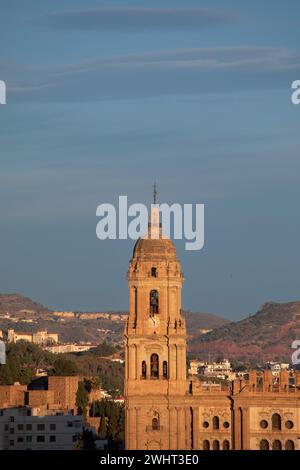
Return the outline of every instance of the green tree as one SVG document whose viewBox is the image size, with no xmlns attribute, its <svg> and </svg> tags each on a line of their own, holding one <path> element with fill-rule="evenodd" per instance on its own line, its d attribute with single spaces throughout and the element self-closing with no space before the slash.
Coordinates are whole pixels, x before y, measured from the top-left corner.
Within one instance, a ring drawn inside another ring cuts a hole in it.
<svg viewBox="0 0 300 470">
<path fill-rule="evenodd" d="M 107 436 L 107 434 L 106 419 L 104 415 L 101 415 L 100 421 L 99 434 L 99 438 L 101 439 L 105 439 Z"/>
<path fill-rule="evenodd" d="M 88 403 L 88 392 L 86 389 L 84 382 L 79 382 L 78 387 L 78 389 L 76 395 L 76 404 L 78 412 L 78 414 L 84 415 L 85 417 Z"/>
<path fill-rule="evenodd" d="M 78 374 L 79 372 L 77 365 L 72 361 L 68 359 L 63 358 L 59 358 L 54 362 L 53 375 L 58 376 L 73 376 Z"/>
</svg>

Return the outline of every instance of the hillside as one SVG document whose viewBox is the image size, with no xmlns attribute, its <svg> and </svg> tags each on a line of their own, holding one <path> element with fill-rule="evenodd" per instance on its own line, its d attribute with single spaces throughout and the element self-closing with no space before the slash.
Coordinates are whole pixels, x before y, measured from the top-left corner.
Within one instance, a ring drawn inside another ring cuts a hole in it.
<svg viewBox="0 0 300 470">
<path fill-rule="evenodd" d="M 15 331 L 30 332 L 45 329 L 52 333 L 58 333 L 61 342 L 89 342 L 97 344 L 103 341 L 107 341 L 116 344 L 122 344 L 125 317 L 129 312 L 101 312 L 108 313 L 107 318 L 97 318 L 97 312 L 91 312 L 87 315 L 88 312 L 74 312 L 73 316 L 62 317 L 52 310 L 20 294 L 0 294 L 0 329 L 6 330 L 12 327 Z M 188 311 L 184 313 L 186 317 L 188 338 L 201 334 L 201 330 L 210 330 L 227 323 L 229 321 L 215 315 L 206 313 L 196 313 Z M 11 318 L 6 318 L 8 314 Z"/>
<path fill-rule="evenodd" d="M 263 361 L 272 360 L 279 360 L 290 361 L 292 352 L 291 347 L 293 340 L 300 339 L 300 302 L 279 303 L 269 302 L 264 304 L 255 314 L 243 320 L 226 324 L 205 335 L 200 335 L 196 336 L 190 341 L 189 348 L 191 352 L 196 353 L 201 357 L 207 358 L 209 354 L 213 357 L 220 356 L 225 356 L 231 359 Z"/>
</svg>

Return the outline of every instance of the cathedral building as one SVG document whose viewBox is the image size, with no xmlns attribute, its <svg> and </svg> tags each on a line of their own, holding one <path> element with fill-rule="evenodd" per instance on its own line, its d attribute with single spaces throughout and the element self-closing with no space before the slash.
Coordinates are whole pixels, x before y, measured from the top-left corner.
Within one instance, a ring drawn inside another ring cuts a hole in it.
<svg viewBox="0 0 300 470">
<path fill-rule="evenodd" d="M 128 282 L 130 302 L 130 313 L 125 329 L 125 445 L 127 450 L 272 450 L 291 450 L 299 448 L 300 430 L 300 373 L 294 374 L 282 370 L 278 381 L 274 382 L 271 371 L 250 372 L 248 381 L 236 380 L 226 387 L 211 385 L 188 379 L 186 363 L 186 324 L 181 308 L 181 292 L 184 279 L 173 241 L 162 238 L 158 209 L 154 208 L 151 212 L 148 237 L 140 238 L 135 245 L 128 273 Z"/>
</svg>

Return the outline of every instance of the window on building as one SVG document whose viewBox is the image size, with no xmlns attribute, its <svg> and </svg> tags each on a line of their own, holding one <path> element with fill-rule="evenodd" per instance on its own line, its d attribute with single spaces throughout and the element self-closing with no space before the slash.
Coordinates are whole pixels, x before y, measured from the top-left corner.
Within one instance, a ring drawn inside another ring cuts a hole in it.
<svg viewBox="0 0 300 470">
<path fill-rule="evenodd" d="M 295 450 L 295 446 L 293 441 L 291 440 L 287 440 L 285 444 L 285 450 Z"/>
<path fill-rule="evenodd" d="M 208 450 L 206 451 L 210 450 L 210 442 L 208 440 L 204 440 L 203 443 L 203 450 Z"/>
<path fill-rule="evenodd" d="M 269 442 L 266 440 L 264 439 L 260 441 L 260 450 L 269 450 Z"/>
<path fill-rule="evenodd" d="M 228 421 L 226 421 L 223 423 L 223 427 L 226 429 L 228 429 L 230 425 Z"/>
<path fill-rule="evenodd" d="M 228 440 L 224 440 L 223 443 L 223 450 L 230 450 L 230 444 Z"/>
<path fill-rule="evenodd" d="M 268 426 L 268 422 L 265 420 L 261 420 L 260 422 L 260 426 L 262 429 L 266 429 Z"/>
<path fill-rule="evenodd" d="M 216 416 L 214 416 L 213 419 L 213 429 L 215 430 L 219 430 L 219 418 Z"/>
<path fill-rule="evenodd" d="M 10 422 L 14 422 L 14 417 L 12 415 L 10 418 Z"/>
<path fill-rule="evenodd" d="M 152 430 L 159 430 L 160 428 L 159 417 L 154 417 L 152 420 Z"/>
<path fill-rule="evenodd" d="M 209 426 L 209 422 L 208 421 L 204 421 L 203 423 L 203 427 L 206 428 L 210 427 Z"/>
<path fill-rule="evenodd" d="M 220 444 L 218 440 L 214 440 L 213 443 L 213 450 L 220 450 Z"/>
<path fill-rule="evenodd" d="M 157 268 L 156 267 L 152 267 L 151 270 L 151 276 L 153 277 L 157 277 Z"/>
<path fill-rule="evenodd" d="M 22 431 L 23 429 L 23 424 L 18 424 L 17 428 L 18 428 L 19 431 Z"/>
<path fill-rule="evenodd" d="M 277 440 L 274 440 L 272 447 L 273 450 L 282 450 L 282 446 L 281 441 Z"/>
<path fill-rule="evenodd" d="M 56 424 L 54 423 L 50 423 L 50 430 L 56 430 Z"/>
<path fill-rule="evenodd" d="M 281 417 L 278 413 L 274 413 L 272 417 L 272 430 L 280 431 L 281 429 Z"/>
<path fill-rule="evenodd" d="M 27 435 L 26 438 L 26 442 L 32 442 L 32 436 L 31 435 Z"/>
<path fill-rule="evenodd" d="M 159 358 L 158 354 L 155 353 L 151 355 L 151 378 L 155 378 L 158 379 L 159 375 Z"/>
<path fill-rule="evenodd" d="M 50 442 L 56 442 L 56 436 L 55 435 L 51 435 L 50 438 Z"/>
<path fill-rule="evenodd" d="M 147 368 L 146 361 L 142 361 L 142 378 L 145 379 L 146 379 L 147 375 Z"/>
<path fill-rule="evenodd" d="M 32 430 L 32 424 L 26 424 L 26 430 Z"/>
<path fill-rule="evenodd" d="M 168 377 L 168 366 L 167 361 L 163 361 L 163 378 L 167 379 Z"/>
<path fill-rule="evenodd" d="M 19 443 L 23 443 L 23 437 L 19 436 L 17 439 L 18 444 Z"/>
<path fill-rule="evenodd" d="M 150 313 L 151 315 L 160 313 L 159 312 L 159 298 L 158 291 L 156 290 L 151 290 L 150 293 Z"/>
<path fill-rule="evenodd" d="M 38 435 L 37 438 L 37 442 L 42 443 L 40 442 L 45 442 L 45 436 L 43 435 Z"/>
<path fill-rule="evenodd" d="M 37 425 L 37 430 L 40 431 L 44 431 L 45 429 L 45 424 L 40 424 L 42 423 L 38 424 Z"/>
<path fill-rule="evenodd" d="M 14 434 L 14 428 L 10 428 L 10 432 L 9 430 L 10 434 Z"/>
<path fill-rule="evenodd" d="M 287 420 L 289 421 L 286 421 L 285 425 L 287 429 L 292 429 L 294 426 L 293 422 L 291 420 Z"/>
</svg>

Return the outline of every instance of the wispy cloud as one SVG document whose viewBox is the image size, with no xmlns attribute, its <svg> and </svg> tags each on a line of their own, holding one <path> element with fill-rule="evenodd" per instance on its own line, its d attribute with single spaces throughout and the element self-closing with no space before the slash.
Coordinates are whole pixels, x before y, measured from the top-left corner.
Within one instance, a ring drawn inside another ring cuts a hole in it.
<svg viewBox="0 0 300 470">
<path fill-rule="evenodd" d="M 38 20 L 39 23 L 57 29 L 97 30 L 102 31 L 112 30 L 123 31 L 158 30 L 175 30 L 197 28 L 203 28 L 216 25 L 230 23 L 238 19 L 238 15 L 233 12 L 213 9 L 193 8 L 155 8 L 125 7 L 100 7 L 102 8 L 60 12 L 54 13 L 44 16 Z"/>
<path fill-rule="evenodd" d="M 300 54 L 284 48 L 250 47 L 223 47 L 217 48 L 188 49 L 169 51 L 127 55 L 60 66 L 13 68 L 4 66 L 1 73 L 7 84 L 8 92 L 22 99 L 40 100 L 71 101 L 136 98 L 175 94 L 192 94 L 230 92 L 252 89 L 279 87 L 288 87 L 290 82 L 300 71 Z"/>
</svg>

